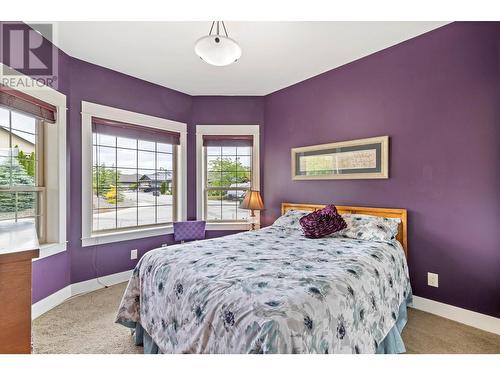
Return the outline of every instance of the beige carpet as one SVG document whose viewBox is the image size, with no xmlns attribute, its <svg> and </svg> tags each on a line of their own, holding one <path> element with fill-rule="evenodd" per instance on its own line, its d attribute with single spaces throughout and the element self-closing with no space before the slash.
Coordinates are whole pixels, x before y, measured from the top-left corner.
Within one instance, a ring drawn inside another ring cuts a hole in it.
<svg viewBox="0 0 500 375">
<path fill-rule="evenodd" d="M 140 353 L 143 348 L 135 346 L 129 329 L 114 323 L 115 314 L 126 284 L 124 283 L 84 295 L 75 297 L 67 301 L 33 321 L 33 344 L 35 353 Z M 403 332 L 403 337 L 408 353 L 500 353 L 500 336 L 469 327 L 437 316 L 416 310 L 409 309 L 409 321 Z"/>
</svg>

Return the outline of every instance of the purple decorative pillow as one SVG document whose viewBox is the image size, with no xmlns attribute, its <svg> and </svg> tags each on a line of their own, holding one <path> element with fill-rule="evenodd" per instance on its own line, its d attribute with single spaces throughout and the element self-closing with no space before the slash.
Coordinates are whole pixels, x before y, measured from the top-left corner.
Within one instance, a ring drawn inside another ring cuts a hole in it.
<svg viewBox="0 0 500 375">
<path fill-rule="evenodd" d="M 331 234 L 346 228 L 347 224 L 342 217 L 337 211 L 336 207 L 333 205 L 329 205 L 324 208 L 313 212 L 301 218 L 300 221 L 304 234 L 308 238 L 320 238 Z"/>
</svg>

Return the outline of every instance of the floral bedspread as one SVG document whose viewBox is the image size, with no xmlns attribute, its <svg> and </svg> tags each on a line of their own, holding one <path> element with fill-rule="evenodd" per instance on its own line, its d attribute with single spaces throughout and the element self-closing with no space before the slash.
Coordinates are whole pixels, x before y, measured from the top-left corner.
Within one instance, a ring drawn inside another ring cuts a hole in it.
<svg viewBox="0 0 500 375">
<path fill-rule="evenodd" d="M 136 322 L 141 324 L 163 353 L 373 353 L 395 323 L 400 305 L 411 292 L 407 265 L 402 246 L 397 242 L 373 242 L 343 238 L 306 239 L 300 231 L 272 226 L 261 230 L 153 250 L 144 255 L 134 270 L 118 311 L 117 322 L 130 327 Z"/>
</svg>

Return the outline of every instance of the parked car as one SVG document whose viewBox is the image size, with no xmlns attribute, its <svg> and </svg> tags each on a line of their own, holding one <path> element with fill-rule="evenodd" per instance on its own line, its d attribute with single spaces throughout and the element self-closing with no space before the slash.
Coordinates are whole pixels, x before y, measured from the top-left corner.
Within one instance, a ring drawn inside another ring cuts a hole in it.
<svg viewBox="0 0 500 375">
<path fill-rule="evenodd" d="M 242 200 L 246 194 L 246 190 L 250 189 L 251 185 L 250 181 L 244 183 L 232 184 L 231 183 L 230 188 L 234 188 L 232 189 L 227 191 L 225 197 L 224 195 L 224 199 L 231 200 Z"/>
</svg>

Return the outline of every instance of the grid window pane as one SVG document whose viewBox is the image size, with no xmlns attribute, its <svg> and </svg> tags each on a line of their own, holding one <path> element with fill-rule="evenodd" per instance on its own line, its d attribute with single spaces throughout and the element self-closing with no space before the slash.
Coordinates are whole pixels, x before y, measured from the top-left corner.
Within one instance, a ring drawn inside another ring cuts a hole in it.
<svg viewBox="0 0 500 375">
<path fill-rule="evenodd" d="M 209 221 L 244 221 L 248 220 L 249 215 L 247 210 L 240 209 L 239 206 L 247 191 L 251 188 L 252 164 L 252 147 L 225 147 L 206 147 L 206 188 L 207 210 L 206 219 Z"/>
<path fill-rule="evenodd" d="M 222 157 L 220 162 L 222 166 L 221 170 L 230 171 L 235 171 L 238 169 L 237 160 L 237 156 L 235 155 L 226 155 Z"/>
<path fill-rule="evenodd" d="M 116 147 L 116 138 L 117 137 L 113 136 L 102 134 L 97 133 L 96 136 L 96 144 L 103 146 Z"/>
<path fill-rule="evenodd" d="M 36 136 L 33 134 L 33 144 L 23 133 L 23 137 L 19 137 L 8 129 L 3 128 L 4 132 L 0 133 L 0 144 L 5 147 L 0 148 L 0 186 L 37 186 L 37 162 L 35 148 L 36 150 Z"/>
<path fill-rule="evenodd" d="M 109 208 L 105 209 L 101 208 L 93 211 L 93 230 L 98 231 L 111 230 L 116 228 L 116 208 Z"/>
<path fill-rule="evenodd" d="M 10 191 L 8 192 L 0 192 L 0 220 L 12 219 L 26 217 L 34 217 L 39 216 L 39 192 L 14 192 Z"/>
<path fill-rule="evenodd" d="M 208 172 L 207 175 L 207 186 L 210 187 L 214 187 L 221 186 L 221 180 L 222 176 L 221 172 Z"/>
<path fill-rule="evenodd" d="M 118 197 L 117 202 L 116 204 L 118 208 L 127 207 L 137 207 L 138 196 L 137 191 L 133 190 L 131 190 L 129 186 L 127 184 L 123 185 L 119 184 L 118 187 Z"/>
<path fill-rule="evenodd" d="M 12 165 L 13 159 L 9 156 L 1 156 L 0 154 L 0 185 L 1 187 L 10 188 L 12 184 L 11 182 L 12 172 Z"/>
<path fill-rule="evenodd" d="M 164 223 L 168 223 L 173 221 L 173 206 L 171 205 L 160 205 L 158 206 L 157 207 L 157 220 L 158 224 Z"/>
<path fill-rule="evenodd" d="M 238 171 L 236 174 L 236 182 L 238 187 L 243 187 L 247 189 L 249 189 L 251 184 L 251 175 L 250 171 Z"/>
<path fill-rule="evenodd" d="M 125 185 L 129 187 L 133 190 L 136 190 L 138 179 L 137 169 L 129 168 L 117 168 L 117 183 L 122 185 L 125 186 Z"/>
<path fill-rule="evenodd" d="M 157 194 L 154 186 L 152 185 L 148 185 L 144 184 L 142 188 L 139 188 L 137 195 L 138 195 L 138 206 L 147 206 L 156 205 L 156 194 Z"/>
<path fill-rule="evenodd" d="M 243 199 L 246 192 L 246 190 L 239 189 L 233 188 L 229 188 L 225 193 L 222 198 L 226 200 L 225 204 L 229 203 L 227 201 L 236 201 L 241 202 Z"/>
<path fill-rule="evenodd" d="M 220 156 L 209 156 L 211 155 L 207 156 L 207 170 L 210 171 L 221 171 L 222 169 L 222 164 Z"/>
<path fill-rule="evenodd" d="M 207 153 L 207 155 L 211 155 L 220 156 L 222 152 L 221 149 L 221 147 L 206 147 Z"/>
<path fill-rule="evenodd" d="M 157 143 L 157 152 L 165 153 L 169 153 L 172 154 L 173 152 L 173 145 L 169 144 L 161 143 Z"/>
<path fill-rule="evenodd" d="M 237 205 L 233 201 L 232 205 L 231 203 L 223 202 L 222 207 L 222 220 L 225 221 L 233 221 L 237 220 L 236 213 Z"/>
<path fill-rule="evenodd" d="M 222 220 L 222 204 L 221 206 L 222 201 L 216 197 L 209 195 L 207 203 L 207 220 L 212 221 Z"/>
<path fill-rule="evenodd" d="M 103 146 L 99 143 L 103 138 L 105 145 L 113 145 L 113 139 L 96 135 L 95 140 L 96 144 L 94 154 L 94 172 L 93 185 L 94 231 L 112 230 L 169 223 L 175 219 L 174 175 L 173 154 L 177 149 L 171 145 L 120 137 L 115 137 L 114 143 L 116 147 Z"/>
<path fill-rule="evenodd" d="M 222 155 L 236 155 L 236 147 L 222 147 Z"/>
<path fill-rule="evenodd" d="M 115 148 L 102 146 L 97 146 L 96 149 L 96 159 L 94 159 L 93 164 L 93 165 L 106 167 L 115 167 L 116 165 L 116 153 Z"/>
<path fill-rule="evenodd" d="M 14 211 L 4 211 L 4 209 L 2 206 L 2 201 L 4 198 L 3 193 L 0 193 L 0 221 L 10 221 L 10 220 L 14 221 L 16 218 L 16 212 Z"/>
<path fill-rule="evenodd" d="M 12 129 L 23 133 L 35 135 L 36 133 L 36 126 L 37 122 L 35 118 L 22 114 L 16 112 L 12 112 Z"/>
<path fill-rule="evenodd" d="M 156 150 L 156 147 L 155 142 L 146 141 L 140 140 L 138 140 L 138 146 L 139 150 L 154 151 Z"/>
<path fill-rule="evenodd" d="M 146 207 L 138 207 L 138 225 L 141 226 L 145 226 L 152 225 L 156 224 L 156 207 L 154 206 L 148 206 Z"/>
<path fill-rule="evenodd" d="M 127 168 L 137 168 L 137 150 L 127 149 L 122 149 L 118 148 L 117 151 L 117 165 L 118 167 Z"/>
<path fill-rule="evenodd" d="M 0 189 L 0 221 L 30 221 L 35 223 L 38 231 L 40 242 L 43 243 L 42 230 L 42 217 L 43 213 L 40 208 L 44 193 L 43 189 L 33 190 L 35 188 L 43 188 L 43 175 L 38 173 L 43 170 L 37 153 L 43 154 L 43 144 L 41 136 L 43 132 L 43 124 L 34 117 L 15 112 L 5 108 L 0 108 Z"/>
<path fill-rule="evenodd" d="M 38 216 L 38 192 L 17 192 L 17 217 L 21 218 L 30 217 L 34 217 Z"/>
<path fill-rule="evenodd" d="M 98 166 L 93 168 L 93 191 L 98 197 L 106 200 L 110 200 L 111 198 L 109 194 L 117 184 L 117 172 L 116 168 L 111 168 Z"/>
<path fill-rule="evenodd" d="M 9 110 L 5 108 L 0 107 L 0 127 L 2 127 L 9 128 L 10 126 L 9 114 Z"/>
<path fill-rule="evenodd" d="M 238 156 L 237 159 L 237 169 L 240 170 L 250 170 L 251 166 L 251 156 Z"/>
<path fill-rule="evenodd" d="M 119 209 L 117 211 L 117 228 L 124 228 L 133 227 L 137 226 L 138 218 L 138 208 L 139 207 L 135 206 L 134 207 L 130 207 Z"/>
<path fill-rule="evenodd" d="M 240 156 L 251 156 L 252 154 L 252 147 L 238 147 L 237 150 L 237 154 Z"/>
<path fill-rule="evenodd" d="M 172 170 L 173 166 L 172 163 L 173 159 L 171 154 L 157 153 L 157 159 L 156 157 L 157 162 L 156 167 L 159 170 Z"/>
<path fill-rule="evenodd" d="M 237 220 L 245 220 L 245 221 L 249 220 L 250 216 L 250 214 L 249 210 L 245 209 L 242 209 L 238 207 L 237 210 L 236 214 L 237 216 Z"/>
<path fill-rule="evenodd" d="M 135 139 L 119 137 L 117 137 L 117 147 L 124 148 L 125 148 L 136 150 L 137 148 L 137 140 Z"/>
<path fill-rule="evenodd" d="M 138 154 L 138 164 L 141 169 L 149 169 L 153 170 L 156 168 L 155 159 L 155 153 L 153 152 L 143 151 L 139 151 Z"/>
</svg>

